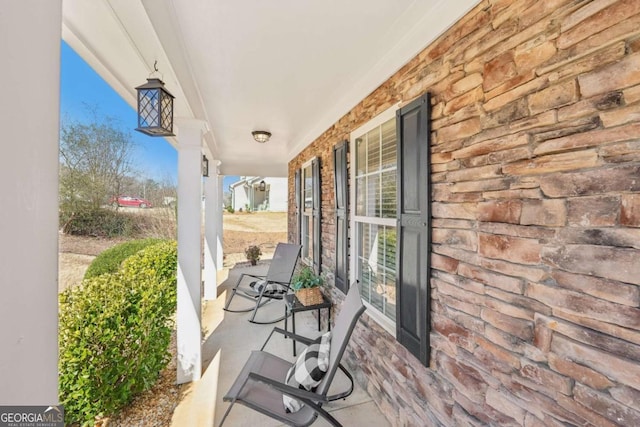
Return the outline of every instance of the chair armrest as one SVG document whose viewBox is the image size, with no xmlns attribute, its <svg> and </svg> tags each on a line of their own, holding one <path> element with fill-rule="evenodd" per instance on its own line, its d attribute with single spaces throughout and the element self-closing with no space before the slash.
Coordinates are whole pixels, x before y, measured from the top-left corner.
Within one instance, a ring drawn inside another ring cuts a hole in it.
<svg viewBox="0 0 640 427">
<path fill-rule="evenodd" d="M 248 379 L 261 382 L 266 384 L 289 396 L 306 400 L 313 402 L 328 402 L 326 397 L 313 392 L 308 391 L 295 387 L 290 386 L 285 383 L 277 381 L 250 371 Z"/>
<path fill-rule="evenodd" d="M 310 338 L 293 333 L 280 328 L 275 327 L 275 331 L 280 333 L 284 335 L 289 338 L 291 338 L 308 346 L 308 345 L 312 344 L 315 340 Z"/>
<path fill-rule="evenodd" d="M 314 340 L 310 339 L 310 338 L 298 335 L 275 326 L 271 332 L 264 343 L 260 350 L 264 350 L 268 342 L 272 336 L 274 332 L 278 332 L 286 337 L 291 338 L 306 345 L 310 345 Z"/>
</svg>

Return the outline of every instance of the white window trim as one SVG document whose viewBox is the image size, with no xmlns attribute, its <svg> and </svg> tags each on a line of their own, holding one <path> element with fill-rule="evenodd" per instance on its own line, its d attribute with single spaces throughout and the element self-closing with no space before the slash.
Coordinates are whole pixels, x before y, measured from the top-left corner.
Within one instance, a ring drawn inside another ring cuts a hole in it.
<svg viewBox="0 0 640 427">
<path fill-rule="evenodd" d="M 397 110 L 399 110 L 402 104 L 398 103 L 376 116 L 359 128 L 350 133 L 350 138 L 351 148 L 355 148 L 355 139 L 360 136 L 379 126 L 393 118 L 395 118 Z M 352 167 L 352 175 L 355 176 L 355 171 Z M 353 150 L 350 152 L 353 153 Z"/>
<path fill-rule="evenodd" d="M 349 236 L 351 242 L 356 242 L 356 220 L 365 218 L 368 222 L 382 225 L 397 226 L 397 221 L 394 217 L 393 219 L 385 218 L 376 218 L 364 217 L 355 215 L 356 197 L 355 185 L 356 181 L 355 158 L 357 152 L 356 147 L 356 139 L 373 129 L 394 118 L 401 105 L 398 103 L 378 115 L 362 126 L 350 133 L 350 157 L 349 161 L 351 166 L 349 176 L 349 202 L 351 207 L 349 217 L 349 223 L 350 227 Z M 391 335 L 396 339 L 396 323 L 386 316 L 376 308 L 363 300 L 363 303 L 367 309 L 365 313 Z M 356 275 L 357 259 L 356 244 L 351 244 L 349 249 L 350 253 L 349 277 L 350 283 L 355 283 L 357 279 Z"/>
<path fill-rule="evenodd" d="M 352 215 L 352 219 L 355 226 L 355 222 L 366 222 L 372 224 L 384 226 L 388 226 L 395 227 L 397 224 L 397 218 L 374 218 L 366 216 L 362 216 Z"/>
<path fill-rule="evenodd" d="M 383 314 L 375 307 L 363 300 L 362 302 L 367 309 L 364 313 L 381 326 L 385 330 L 396 339 L 396 323 Z"/>
</svg>

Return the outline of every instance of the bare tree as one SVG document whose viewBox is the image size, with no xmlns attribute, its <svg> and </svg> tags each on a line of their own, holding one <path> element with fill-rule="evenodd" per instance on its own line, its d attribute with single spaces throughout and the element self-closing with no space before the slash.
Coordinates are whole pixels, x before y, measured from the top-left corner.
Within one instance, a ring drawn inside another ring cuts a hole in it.
<svg viewBox="0 0 640 427">
<path fill-rule="evenodd" d="M 98 121 L 94 110 L 93 119 L 87 123 L 64 121 L 61 126 L 60 145 L 60 188 L 61 204 L 74 210 L 81 206 L 86 206 L 95 210 L 108 201 L 110 197 L 119 195 L 124 179 L 134 172 L 131 161 L 131 157 L 134 147 L 130 133 L 120 128 L 112 118 L 108 118 Z"/>
</svg>

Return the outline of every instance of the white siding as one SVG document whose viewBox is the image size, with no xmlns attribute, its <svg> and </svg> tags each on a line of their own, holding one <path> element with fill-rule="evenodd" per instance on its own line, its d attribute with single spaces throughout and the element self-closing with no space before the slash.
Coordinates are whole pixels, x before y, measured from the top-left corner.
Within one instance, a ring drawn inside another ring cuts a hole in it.
<svg viewBox="0 0 640 427">
<path fill-rule="evenodd" d="M 265 182 L 269 185 L 269 211 L 287 211 L 288 202 L 287 204 L 288 193 L 287 190 L 288 182 L 288 178 L 265 178 Z"/>
</svg>

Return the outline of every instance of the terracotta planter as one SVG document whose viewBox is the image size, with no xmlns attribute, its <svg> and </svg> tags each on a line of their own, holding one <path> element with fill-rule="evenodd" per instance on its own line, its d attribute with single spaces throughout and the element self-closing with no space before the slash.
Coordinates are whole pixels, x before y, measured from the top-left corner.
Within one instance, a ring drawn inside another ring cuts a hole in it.
<svg viewBox="0 0 640 427">
<path fill-rule="evenodd" d="M 314 288 L 304 288 L 296 291 L 295 294 L 297 298 L 304 306 L 308 306 L 318 304 L 324 301 L 321 293 L 320 288 L 316 287 Z"/>
</svg>

